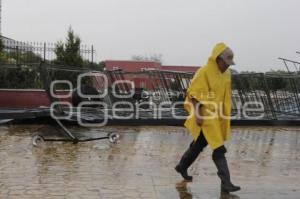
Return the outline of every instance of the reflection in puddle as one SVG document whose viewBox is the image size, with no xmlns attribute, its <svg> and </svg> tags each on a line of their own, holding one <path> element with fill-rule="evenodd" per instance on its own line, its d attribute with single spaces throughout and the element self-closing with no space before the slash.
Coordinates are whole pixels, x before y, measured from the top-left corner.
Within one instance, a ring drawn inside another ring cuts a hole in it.
<svg viewBox="0 0 300 199">
<path fill-rule="evenodd" d="M 182 182 L 176 184 L 176 189 L 179 195 L 179 198 L 182 199 L 192 199 L 193 197 L 189 190 L 187 188 L 187 183 L 186 181 L 182 181 Z"/>
<path fill-rule="evenodd" d="M 230 194 L 222 192 L 221 191 L 220 198 L 221 199 L 240 199 L 240 197 L 234 194 Z"/>
</svg>

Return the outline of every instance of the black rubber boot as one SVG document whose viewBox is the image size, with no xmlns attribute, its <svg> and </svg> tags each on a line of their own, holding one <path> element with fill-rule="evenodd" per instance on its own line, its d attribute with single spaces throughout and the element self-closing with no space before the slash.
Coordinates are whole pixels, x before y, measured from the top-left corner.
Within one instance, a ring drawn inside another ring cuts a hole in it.
<svg viewBox="0 0 300 199">
<path fill-rule="evenodd" d="M 232 184 L 230 179 L 230 175 L 226 158 L 223 156 L 224 157 L 213 158 L 213 160 L 216 166 L 218 171 L 218 175 L 221 180 L 221 191 L 226 193 L 239 191 L 241 188 Z"/>
<path fill-rule="evenodd" d="M 175 169 L 176 171 L 181 174 L 182 177 L 187 181 L 192 181 L 193 179 L 193 177 L 188 175 L 187 170 L 186 168 L 186 170 L 182 170 L 179 164 L 175 167 Z"/>
<path fill-rule="evenodd" d="M 196 159 L 198 156 L 200 152 L 200 150 L 196 150 L 193 144 L 195 143 L 191 143 L 190 147 L 189 148 L 183 155 L 179 163 L 175 168 L 176 171 L 181 174 L 184 179 L 188 181 L 192 181 L 193 179 L 193 177 L 188 175 L 188 174 L 187 170 Z"/>
<path fill-rule="evenodd" d="M 188 149 L 183 155 L 179 163 L 175 168 L 176 171 L 181 174 L 184 179 L 188 181 L 192 181 L 192 176 L 189 176 L 187 171 L 188 169 L 197 158 L 198 156 L 208 144 L 202 132 L 200 132 L 200 134 L 196 141 L 193 141 L 190 145 Z"/>
</svg>

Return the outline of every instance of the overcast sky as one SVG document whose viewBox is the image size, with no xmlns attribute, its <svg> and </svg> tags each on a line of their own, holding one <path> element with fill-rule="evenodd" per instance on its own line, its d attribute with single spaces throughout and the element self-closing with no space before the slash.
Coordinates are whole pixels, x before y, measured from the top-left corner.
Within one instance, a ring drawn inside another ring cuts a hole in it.
<svg viewBox="0 0 300 199">
<path fill-rule="evenodd" d="M 141 55 L 162 54 L 164 65 L 191 65 L 200 66 L 206 63 L 213 47 L 217 42 L 224 41 L 233 49 L 236 55 L 237 66 L 233 67 L 239 71 L 249 70 L 264 71 L 271 69 L 284 69 L 283 64 L 276 58 L 281 57 L 291 58 L 295 60 L 300 60 L 300 55 L 294 52 L 300 51 L 300 0 L 294 0 L 81 0 L 2 0 L 3 7 L 2 18 L 2 31 L 3 35 L 17 40 L 54 42 L 64 39 L 69 26 L 71 25 L 76 33 L 80 36 L 85 44 L 93 44 L 97 51 L 97 60 L 116 59 L 129 59 L 134 55 Z"/>
</svg>

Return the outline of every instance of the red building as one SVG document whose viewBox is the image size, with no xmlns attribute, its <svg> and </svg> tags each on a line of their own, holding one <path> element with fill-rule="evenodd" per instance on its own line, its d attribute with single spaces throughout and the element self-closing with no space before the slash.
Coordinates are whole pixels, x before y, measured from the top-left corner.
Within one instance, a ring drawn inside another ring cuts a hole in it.
<svg viewBox="0 0 300 199">
<path fill-rule="evenodd" d="M 138 72 L 149 71 L 166 71 L 177 72 L 194 73 L 200 68 L 196 66 L 166 66 L 161 64 L 161 63 L 149 61 L 130 61 L 112 60 L 108 60 L 106 61 L 105 62 L 106 70 L 109 71 L 120 70 L 124 72 L 128 72 L 131 74 L 128 74 L 124 75 L 124 79 L 133 81 L 135 83 L 135 87 L 142 88 L 146 88 L 151 90 L 159 80 L 156 81 L 155 79 L 150 79 L 149 75 L 139 74 L 137 74 Z"/>
</svg>

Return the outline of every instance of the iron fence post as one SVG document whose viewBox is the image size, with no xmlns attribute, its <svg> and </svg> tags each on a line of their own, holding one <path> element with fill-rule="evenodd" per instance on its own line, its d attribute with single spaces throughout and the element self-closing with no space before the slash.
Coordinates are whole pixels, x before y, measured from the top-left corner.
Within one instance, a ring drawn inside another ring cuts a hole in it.
<svg viewBox="0 0 300 199">
<path fill-rule="evenodd" d="M 91 54 L 92 58 L 91 62 L 92 62 L 93 65 L 94 61 L 94 49 L 93 44 L 91 48 L 92 48 Z"/>
<path fill-rule="evenodd" d="M 44 42 L 44 52 L 43 57 L 44 55 L 43 60 L 45 64 L 46 58 L 46 42 Z"/>
<path fill-rule="evenodd" d="M 19 46 L 16 46 L 16 65 L 19 65 Z"/>
</svg>

